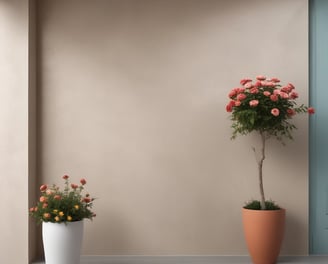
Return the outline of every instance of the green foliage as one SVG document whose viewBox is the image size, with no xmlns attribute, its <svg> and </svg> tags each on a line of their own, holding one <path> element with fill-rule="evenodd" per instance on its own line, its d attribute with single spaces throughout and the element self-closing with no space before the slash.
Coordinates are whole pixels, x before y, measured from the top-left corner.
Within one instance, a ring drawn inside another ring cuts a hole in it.
<svg viewBox="0 0 328 264">
<path fill-rule="evenodd" d="M 65 184 L 64 190 L 60 190 L 58 186 L 54 185 L 50 186 L 44 184 L 40 186 L 40 190 L 41 194 L 39 200 L 35 206 L 29 209 L 29 214 L 36 219 L 38 223 L 45 222 L 70 222 L 79 221 L 85 218 L 92 219 L 96 216 L 91 210 L 93 204 L 94 198 L 91 198 L 88 193 L 84 194 L 84 186 L 86 182 L 85 178 L 80 180 L 80 185 L 72 184 L 69 183 L 69 176 L 65 175 L 63 177 Z"/>
<path fill-rule="evenodd" d="M 261 210 L 261 205 L 260 201 L 256 200 L 252 200 L 248 202 L 247 202 L 245 206 L 242 208 L 253 210 Z M 265 201 L 265 210 L 277 210 L 281 209 L 274 201 L 268 200 L 270 201 Z"/>
<path fill-rule="evenodd" d="M 258 76 L 257 80 L 254 84 L 251 79 L 245 79 L 241 80 L 242 87 L 232 89 L 229 95 L 230 101 L 226 107 L 226 111 L 231 112 L 232 128 L 232 139 L 236 138 L 238 134 L 245 135 L 254 131 L 265 133 L 268 137 L 272 136 L 282 142 L 283 138 L 292 139 L 292 131 L 297 128 L 291 122 L 292 117 L 298 113 L 305 113 L 310 109 L 304 105 L 297 106 L 296 101 L 298 95 L 293 85 L 290 83 L 283 87 L 278 83 L 280 82 L 277 78 L 267 79 L 263 76 Z"/>
</svg>

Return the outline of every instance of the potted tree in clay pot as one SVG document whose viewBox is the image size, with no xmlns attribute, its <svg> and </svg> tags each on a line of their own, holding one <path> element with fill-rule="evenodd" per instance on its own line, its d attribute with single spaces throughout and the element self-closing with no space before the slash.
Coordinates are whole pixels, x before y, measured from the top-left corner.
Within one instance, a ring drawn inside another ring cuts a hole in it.
<svg viewBox="0 0 328 264">
<path fill-rule="evenodd" d="M 253 132 L 257 133 L 260 141 L 260 145 L 259 149 L 253 148 L 257 163 L 260 199 L 248 202 L 243 208 L 243 222 L 245 238 L 253 263 L 258 264 L 276 263 L 284 233 L 285 217 L 286 211 L 275 203 L 271 201 L 266 200 L 263 183 L 263 163 L 265 159 L 266 143 L 268 139 L 274 138 L 284 144 L 284 139 L 292 139 L 292 131 L 297 128 L 290 122 L 296 114 L 305 113 L 314 114 L 314 109 L 301 104 L 299 107 L 296 102 L 298 95 L 293 84 L 281 85 L 279 78 L 267 78 L 259 74 L 254 81 L 248 77 L 240 81 L 241 86 L 237 88 L 232 89 L 228 95 L 230 101 L 226 107 L 226 111 L 231 113 L 232 129 L 232 139 L 234 139 L 239 135 L 246 135 Z"/>
</svg>

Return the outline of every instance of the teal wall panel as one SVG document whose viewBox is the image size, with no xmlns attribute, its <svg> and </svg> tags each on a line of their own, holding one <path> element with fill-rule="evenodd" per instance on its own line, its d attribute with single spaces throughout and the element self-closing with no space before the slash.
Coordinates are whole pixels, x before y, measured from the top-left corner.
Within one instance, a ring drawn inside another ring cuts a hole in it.
<svg viewBox="0 0 328 264">
<path fill-rule="evenodd" d="M 310 248 L 309 250 L 311 254 L 328 254 L 328 0 L 311 0 L 310 3 L 310 104 L 316 108 L 316 114 L 311 117 L 310 124 Z"/>
</svg>

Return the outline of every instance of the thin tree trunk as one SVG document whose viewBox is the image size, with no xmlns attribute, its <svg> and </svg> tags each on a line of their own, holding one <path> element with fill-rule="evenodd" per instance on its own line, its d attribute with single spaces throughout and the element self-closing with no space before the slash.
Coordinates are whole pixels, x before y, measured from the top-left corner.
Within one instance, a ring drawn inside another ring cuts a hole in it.
<svg viewBox="0 0 328 264">
<path fill-rule="evenodd" d="M 264 132 L 260 132 L 261 138 L 261 145 L 260 158 L 258 161 L 258 169 L 259 183 L 261 199 L 260 202 L 261 206 L 261 210 L 265 210 L 266 209 L 265 202 L 265 197 L 263 183 L 263 162 L 265 158 L 265 147 L 266 139 L 265 134 Z"/>
</svg>

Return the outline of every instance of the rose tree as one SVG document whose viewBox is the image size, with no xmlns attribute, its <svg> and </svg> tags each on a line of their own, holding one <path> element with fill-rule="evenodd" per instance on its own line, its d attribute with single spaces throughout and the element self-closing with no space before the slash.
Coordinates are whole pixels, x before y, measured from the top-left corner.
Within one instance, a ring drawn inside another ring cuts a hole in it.
<svg viewBox="0 0 328 264">
<path fill-rule="evenodd" d="M 236 138 L 238 134 L 245 135 L 254 131 L 259 133 L 261 140 L 261 145 L 260 154 L 257 159 L 260 193 L 261 197 L 260 204 L 262 210 L 267 209 L 263 185 L 263 164 L 265 157 L 265 148 L 266 140 L 271 137 L 275 137 L 279 141 L 283 143 L 283 138 L 292 139 L 292 131 L 297 128 L 290 122 L 295 115 L 299 113 L 305 113 L 314 114 L 314 108 L 303 105 L 297 106 L 296 100 L 299 96 L 291 82 L 286 85 L 282 86 L 278 78 L 266 78 L 265 76 L 259 75 L 253 83 L 253 79 L 245 78 L 240 81 L 241 87 L 233 88 L 228 95 L 230 100 L 226 107 L 226 111 L 231 113 L 232 127 L 232 139 Z M 255 148 L 252 149 L 255 153 Z"/>
</svg>

